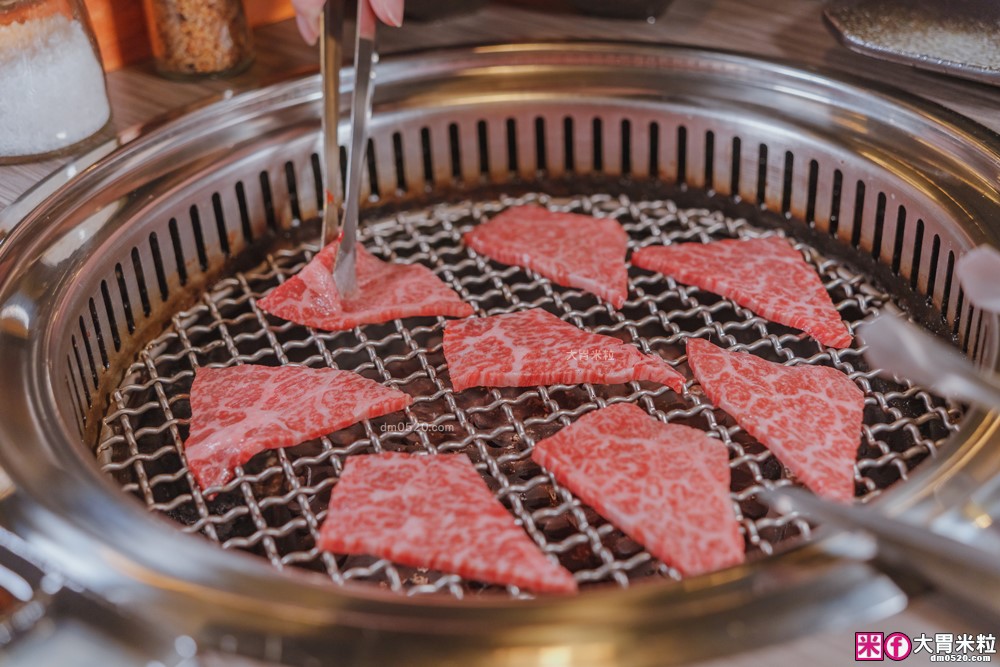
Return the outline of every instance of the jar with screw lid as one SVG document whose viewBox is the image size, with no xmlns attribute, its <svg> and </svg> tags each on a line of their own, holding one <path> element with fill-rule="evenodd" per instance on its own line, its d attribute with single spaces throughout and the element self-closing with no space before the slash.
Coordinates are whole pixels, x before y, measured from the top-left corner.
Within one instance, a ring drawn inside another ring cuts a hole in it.
<svg viewBox="0 0 1000 667">
<path fill-rule="evenodd" d="M 241 0 L 144 0 L 156 68 L 159 73 L 169 78 L 186 79 L 227 76 L 240 73 L 251 64 L 253 57 L 251 34 Z"/>
</svg>

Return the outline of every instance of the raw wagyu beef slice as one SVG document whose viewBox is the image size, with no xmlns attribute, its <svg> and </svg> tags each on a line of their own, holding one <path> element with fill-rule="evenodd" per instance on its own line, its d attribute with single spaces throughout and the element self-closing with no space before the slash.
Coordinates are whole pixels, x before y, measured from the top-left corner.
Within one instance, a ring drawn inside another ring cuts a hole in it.
<svg viewBox="0 0 1000 667">
<path fill-rule="evenodd" d="M 535 446 L 532 458 L 551 473 L 564 486 L 657 557 L 687 576 L 718 570 L 744 561 L 744 546 L 730 497 L 730 471 L 726 446 L 701 431 L 687 426 L 663 424 L 633 404 L 617 404 L 588 414 Z"/>
<path fill-rule="evenodd" d="M 728 298 L 760 315 L 777 323 L 802 330 L 823 344 L 837 348 L 850 347 L 852 338 L 817 273 L 787 241 L 777 236 L 749 240 L 725 240 L 703 244 L 694 242 L 668 246 L 651 246 L 636 251 L 632 257 L 633 265 L 668 275 L 683 283 L 696 286 Z"/>
<path fill-rule="evenodd" d="M 328 514 L 321 529 L 319 548 L 339 554 L 371 555 L 413 567 L 426 567 L 493 584 L 512 585 L 540 592 L 571 593 L 577 590 L 576 582 L 569 572 L 547 558 L 496 499 L 465 455 L 415 455 L 401 452 L 349 457 L 342 475 L 332 491 Z"/>
<path fill-rule="evenodd" d="M 336 260 L 339 243 L 334 242 L 322 249 L 301 271 L 258 301 L 260 308 L 266 312 L 299 324 L 330 331 L 343 330 L 366 324 L 380 323 L 406 317 L 433 316 L 465 317 L 473 314 L 473 309 L 427 268 L 418 264 L 400 264 L 383 262 L 369 253 L 361 244 L 357 244 L 357 293 L 344 300 L 333 279 L 331 272 Z"/>
<path fill-rule="evenodd" d="M 628 289 L 625 259 L 628 235 L 616 220 L 569 213 L 552 212 L 540 206 L 528 205 L 508 208 L 491 220 L 476 227 L 464 236 L 465 243 L 477 252 L 502 263 L 531 269 L 560 285 L 578 288 L 599 296 L 618 309 L 625 303 Z"/>
<path fill-rule="evenodd" d="M 191 415 L 189 436 L 184 445 L 189 469 L 202 489 L 223 484 L 232 478 L 234 467 L 245 463 L 261 451 L 292 446 L 351 425 L 360 421 L 399 411 L 413 402 L 410 396 L 348 371 L 290 366 L 273 367 L 243 365 L 224 368 L 201 368 L 197 370 L 190 394 Z"/>
<path fill-rule="evenodd" d="M 863 424 L 864 394 L 846 375 L 830 367 L 803 365 L 791 367 L 767 361 L 751 354 L 728 351 L 702 339 L 692 338 L 687 343 L 688 361 L 693 373 L 711 402 L 726 411 L 749 433 L 769 449 L 808 487 L 818 494 L 835 500 L 848 501 L 854 496 L 854 467 Z"/>
<path fill-rule="evenodd" d="M 635 347 L 616 338 L 583 331 L 542 309 L 531 309 L 514 313 L 449 322 L 445 327 L 443 345 L 453 387 L 457 392 L 475 386 L 506 387 L 586 383 L 615 384 L 638 380 L 648 380 L 664 384 L 680 393 L 686 379 L 659 356 L 643 354 Z"/>
</svg>

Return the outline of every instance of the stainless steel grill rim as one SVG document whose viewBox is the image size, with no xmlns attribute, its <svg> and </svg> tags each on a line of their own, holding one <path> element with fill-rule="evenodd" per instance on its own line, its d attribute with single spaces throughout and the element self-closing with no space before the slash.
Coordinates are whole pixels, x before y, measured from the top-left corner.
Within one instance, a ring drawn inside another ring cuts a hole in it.
<svg viewBox="0 0 1000 667">
<path fill-rule="evenodd" d="M 405 638 L 408 652 L 426 650 L 429 662 L 442 648 L 425 630 L 448 635 L 448 651 L 498 663 L 505 654 L 537 659 L 546 646 L 568 647 L 572 655 L 620 655 L 631 664 L 661 664 L 666 650 L 679 662 L 694 656 L 692 646 L 727 651 L 799 632 L 856 610 L 880 615 L 899 607 L 899 592 L 858 564 L 832 562 L 813 549 L 678 585 L 593 593 L 573 603 L 548 599 L 522 603 L 398 599 L 347 584 L 344 595 L 193 541 L 150 521 L 142 509 L 117 501 L 119 492 L 97 472 L 80 444 L 95 437 L 103 401 L 124 369 L 120 361 L 155 335 L 186 298 L 266 235 L 315 214 L 314 162 L 317 96 L 315 79 L 266 89 L 207 108 L 135 139 L 70 183 L 24 218 L 0 250 L 0 363 L 12 380 L 0 389 L 10 419 L 3 420 L 1 457 L 23 494 L 0 507 L 4 520 L 40 542 L 72 573 L 111 598 L 156 607 L 157 615 L 221 645 L 246 640 L 251 629 L 283 635 L 277 652 L 292 661 L 298 650 L 325 655 L 331 646 L 388 657 L 396 644 L 364 638 Z M 969 309 L 952 278 L 955 256 L 976 242 L 997 242 L 995 230 L 981 223 L 998 210 L 996 135 L 931 105 L 870 85 L 742 57 L 687 49 L 585 44 L 494 47 L 430 54 L 384 64 L 368 183 L 382 198 L 419 197 L 426 189 L 534 179 L 539 170 L 554 179 L 568 173 L 647 176 L 731 195 L 807 221 L 816 230 L 867 253 L 920 292 L 930 293 L 962 345 L 977 358 L 992 357 L 983 320 Z M 973 467 L 996 428 L 995 417 L 973 411 L 944 458 L 879 504 L 893 514 L 930 496 L 955 492 L 957 463 Z M 803 589 L 818 604 L 802 609 Z M 719 641 L 718 627 L 731 629 L 727 641 Z M 505 646 L 515 654 L 482 650 Z M 400 153 L 395 144 L 422 148 Z M 242 652 L 266 652 L 243 644 Z"/>
</svg>

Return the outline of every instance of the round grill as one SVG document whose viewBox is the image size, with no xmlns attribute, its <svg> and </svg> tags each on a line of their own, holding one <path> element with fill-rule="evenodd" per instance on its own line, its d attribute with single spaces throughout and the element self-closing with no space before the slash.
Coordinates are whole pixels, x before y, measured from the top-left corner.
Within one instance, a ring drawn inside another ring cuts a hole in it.
<svg viewBox="0 0 1000 667">
<path fill-rule="evenodd" d="M 777 459 L 706 402 L 695 382 L 680 396 L 656 384 L 452 391 L 441 350 L 441 319 L 413 319 L 338 333 L 318 332 L 261 314 L 255 300 L 301 268 L 314 251 L 323 180 L 318 156 L 319 81 L 312 76 L 222 100 L 129 136 L 63 186 L 53 182 L 3 213 L 0 229 L 20 220 L 0 246 L 0 406 L 0 461 L 20 490 L 0 505 L 0 521 L 24 534 L 71 576 L 100 594 L 219 650 L 305 666 L 335 656 L 376 664 L 550 664 L 555 650 L 570 664 L 662 665 L 755 646 L 827 625 L 895 611 L 906 599 L 897 587 L 865 564 L 833 557 L 837 542 L 795 516 L 776 515 L 754 500 L 759 489 L 793 483 Z M 999 211 L 997 137 L 944 110 L 872 85 L 725 53 L 613 44 L 537 44 L 445 51 L 381 62 L 365 179 L 364 244 L 383 260 L 426 264 L 485 316 L 538 305 L 589 331 L 617 336 L 684 368 L 684 339 L 696 335 L 782 363 L 830 365 L 847 373 L 866 393 L 865 423 L 856 471 L 856 494 L 875 510 L 895 514 L 961 498 L 975 480 L 999 472 L 988 454 L 998 417 L 948 404 L 905 382 L 885 382 L 865 366 L 859 348 L 833 352 L 711 294 L 632 268 L 628 304 L 617 312 L 588 295 L 476 256 L 460 243 L 462 232 L 518 202 L 618 219 L 632 246 L 780 234 L 789 237 L 822 277 L 844 319 L 853 325 L 877 311 L 901 309 L 981 363 L 996 363 L 994 324 L 968 305 L 954 275 L 957 256 L 980 242 L 1000 245 L 1000 234 L 981 224 Z M 469 455 L 489 486 L 541 548 L 573 571 L 584 591 L 571 599 L 492 590 L 450 576 L 316 552 L 314 538 L 345 458 L 379 450 Z M 695 426 L 722 440 L 731 452 L 733 506 L 747 539 L 748 565 L 683 580 L 558 486 L 528 458 L 535 442 L 605 403 L 631 401 L 661 419 Z M 350 369 L 415 396 L 409 410 L 288 449 L 260 454 L 211 500 L 193 486 L 182 460 L 194 368 L 229 363 L 302 364 Z"/>
<path fill-rule="evenodd" d="M 336 333 L 318 331 L 265 315 L 255 302 L 302 267 L 316 248 L 300 245 L 270 253 L 262 264 L 214 283 L 192 307 L 175 314 L 166 332 L 144 347 L 115 392 L 97 450 L 105 469 L 148 506 L 229 549 L 241 549 L 264 556 L 278 569 L 292 565 L 326 572 L 334 581 L 365 580 L 414 595 L 445 590 L 459 597 L 483 588 L 450 575 L 406 568 L 368 557 L 335 558 L 314 548 L 329 497 L 347 456 L 386 451 L 466 454 L 540 547 L 559 558 L 582 583 L 611 582 L 624 586 L 633 578 L 655 575 L 681 578 L 549 478 L 529 457 L 534 444 L 587 412 L 620 400 L 635 403 L 662 419 L 703 429 L 721 439 L 731 449 L 732 497 L 752 558 L 772 553 L 776 547 L 810 532 L 807 524 L 795 515 L 777 516 L 755 500 L 757 490 L 790 483 L 781 463 L 720 410 L 713 410 L 693 381 L 682 397 L 657 384 L 557 386 L 533 388 L 451 391 L 441 344 L 444 318 L 412 319 Z M 645 245 L 761 236 L 776 231 L 705 208 L 679 208 L 673 200 L 632 199 L 627 195 L 590 194 L 555 198 L 533 192 L 522 196 L 419 207 L 377 219 L 363 228 L 362 241 L 384 260 L 429 265 L 484 316 L 543 306 L 588 331 L 620 337 L 683 365 L 684 340 L 698 335 L 775 361 L 831 365 L 846 373 L 866 391 L 866 425 L 855 475 L 861 497 L 866 500 L 903 477 L 957 429 L 961 412 L 917 387 L 876 380 L 857 349 L 832 350 L 716 296 L 637 269 L 630 272 L 630 302 L 617 311 L 581 291 L 561 288 L 532 272 L 494 263 L 466 249 L 460 237 L 475 224 L 513 204 L 540 203 L 558 210 L 617 218 L 628 232 L 632 251 Z M 181 460 L 190 412 L 187 397 L 197 367 L 234 363 L 297 364 L 353 370 L 416 397 L 404 414 L 373 420 L 303 445 L 258 456 L 210 501 L 193 482 Z M 819 270 L 843 318 L 854 325 L 893 301 L 893 297 L 843 260 L 825 258 L 805 243 L 797 245 Z"/>
</svg>

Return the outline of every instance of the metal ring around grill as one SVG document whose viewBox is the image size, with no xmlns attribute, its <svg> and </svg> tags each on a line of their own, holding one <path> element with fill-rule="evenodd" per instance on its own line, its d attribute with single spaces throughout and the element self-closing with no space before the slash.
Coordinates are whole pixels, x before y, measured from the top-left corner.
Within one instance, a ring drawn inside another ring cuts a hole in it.
<svg viewBox="0 0 1000 667">
<path fill-rule="evenodd" d="M 773 535 L 809 529 L 798 519 L 744 514 L 755 485 L 781 477 L 775 462 L 691 393 L 682 398 L 640 385 L 616 389 L 559 387 L 452 397 L 440 380 L 439 321 L 400 324 L 324 336 L 269 320 L 254 307 L 254 298 L 302 264 L 318 202 L 318 82 L 310 77 L 224 100 L 133 137 L 28 212 L 15 205 L 6 214 L 25 218 L 0 246 L 0 363 L 12 378 L 0 391 L 8 411 L 0 422 L 0 458 L 20 490 L 0 507 L 3 520 L 42 544 L 67 572 L 112 599 L 143 608 L 212 646 L 261 657 L 260 634 L 275 636 L 281 659 L 293 664 L 337 650 L 382 661 L 404 654 L 433 664 L 444 655 L 481 664 L 533 664 L 555 649 L 572 664 L 663 664 L 665 651 L 676 662 L 783 638 L 848 615 L 889 613 L 903 602 L 898 589 L 862 564 L 834 560 L 815 544 L 767 559 Z M 592 330 L 625 336 L 675 359 L 685 335 L 714 335 L 778 359 L 837 365 L 869 389 L 855 350 L 840 358 L 733 305 L 664 279 L 633 272 L 629 311 L 619 315 L 578 292 L 554 287 L 531 273 L 489 264 L 460 249 L 457 234 L 490 212 L 522 200 L 620 218 L 636 246 L 658 241 L 786 232 L 817 267 L 851 321 L 901 296 L 915 319 L 953 332 L 959 346 L 980 363 L 996 363 L 990 323 L 966 305 L 953 275 L 955 256 L 978 242 L 998 242 L 997 231 L 978 223 L 998 209 L 996 136 L 939 108 L 853 81 L 729 54 L 687 49 L 597 44 L 541 44 L 448 51 L 390 60 L 381 66 L 366 187 L 372 198 L 365 238 L 374 251 L 392 260 L 426 262 L 484 313 L 541 304 Z M 514 600 L 472 594 L 454 577 L 431 578 L 370 561 L 346 564 L 282 544 L 291 533 L 315 530 L 332 475 L 308 476 L 368 446 L 469 452 L 534 538 L 559 554 L 588 542 L 597 560 L 579 570 L 582 580 L 626 583 L 633 573 L 658 569 L 635 545 L 605 545 L 614 531 L 534 472 L 522 471 L 510 443 L 559 426 L 603 400 L 631 400 L 670 418 L 699 420 L 730 446 L 735 469 L 749 478 L 736 497 L 751 544 L 760 551 L 747 566 L 690 580 L 629 587 L 599 586 L 573 600 Z M 175 453 L 185 424 L 185 393 L 192 366 L 235 359 L 355 366 L 389 383 L 427 382 L 428 401 L 406 415 L 411 425 L 456 426 L 465 432 L 376 432 L 377 422 L 322 442 L 315 451 L 276 454 L 232 484 L 233 507 L 211 507 L 186 485 Z M 883 487 L 879 469 L 912 476 L 877 503 L 890 514 L 925 506 L 931 493 L 960 496 L 953 472 L 976 463 L 997 425 L 995 417 L 971 410 L 949 438 L 959 413 L 922 393 L 884 385 L 869 393 L 870 409 L 884 414 L 865 430 L 869 451 L 857 470 L 864 489 Z M 151 507 L 226 545 L 225 551 L 180 534 L 122 496 L 111 475 Z M 538 519 L 566 519 L 581 529 L 566 541 L 550 541 Z M 371 577 L 414 594 L 452 591 L 465 599 L 380 592 L 354 580 Z M 303 511 L 273 526 L 270 516 L 291 506 Z M 544 418 L 524 418 L 526 402 L 544 405 Z M 261 552 L 272 564 L 233 553 L 234 547 Z M 928 452 L 936 459 L 910 473 L 911 463 Z M 539 495 L 554 498 L 555 512 L 537 506 Z M 221 534 L 242 521 L 250 532 Z"/>
</svg>

